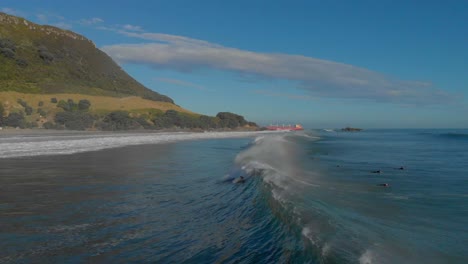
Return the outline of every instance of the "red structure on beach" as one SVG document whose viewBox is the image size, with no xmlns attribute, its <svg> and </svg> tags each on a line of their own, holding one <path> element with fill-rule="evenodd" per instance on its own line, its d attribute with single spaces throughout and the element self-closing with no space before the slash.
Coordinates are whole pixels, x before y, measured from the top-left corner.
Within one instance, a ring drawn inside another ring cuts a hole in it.
<svg viewBox="0 0 468 264">
<path fill-rule="evenodd" d="M 273 126 L 273 125 L 265 127 L 269 130 L 276 131 L 293 131 L 304 130 L 304 128 L 299 124 L 297 124 L 293 126 L 291 125 L 283 126 L 285 125 L 279 126 L 280 125 Z"/>
</svg>

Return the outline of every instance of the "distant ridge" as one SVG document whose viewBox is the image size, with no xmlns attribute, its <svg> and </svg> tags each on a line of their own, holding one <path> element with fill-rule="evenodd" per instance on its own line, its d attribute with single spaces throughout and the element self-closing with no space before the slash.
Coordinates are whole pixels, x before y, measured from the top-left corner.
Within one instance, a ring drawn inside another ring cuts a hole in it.
<svg viewBox="0 0 468 264">
<path fill-rule="evenodd" d="M 0 12 L 0 91 L 15 91 L 25 93 L 74 93 L 118 97 L 136 96 L 155 101 L 174 103 L 171 98 L 148 89 L 130 76 L 107 55 L 96 47 L 93 42 L 83 36 L 68 30 L 64 30 L 56 27 L 36 24 L 25 19 Z"/>
</svg>

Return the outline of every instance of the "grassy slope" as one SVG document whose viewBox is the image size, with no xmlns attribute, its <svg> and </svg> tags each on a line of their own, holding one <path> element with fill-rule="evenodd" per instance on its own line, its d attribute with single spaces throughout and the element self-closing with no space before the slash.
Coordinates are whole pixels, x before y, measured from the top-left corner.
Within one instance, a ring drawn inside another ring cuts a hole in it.
<svg viewBox="0 0 468 264">
<path fill-rule="evenodd" d="M 150 116 L 162 113 L 168 110 L 176 110 L 176 111 L 193 115 L 199 115 L 195 113 L 168 102 L 160 102 L 143 99 L 135 96 L 120 98 L 101 96 L 95 96 L 79 94 L 29 94 L 14 92 L 0 92 L 0 103 L 2 103 L 5 109 L 6 113 L 24 111 L 24 108 L 16 100 L 21 99 L 34 109 L 34 114 L 26 117 L 28 121 L 38 120 L 39 116 L 36 112 L 38 108 L 40 108 L 47 112 L 48 120 L 52 120 L 56 112 L 63 111 L 61 108 L 57 108 L 55 103 L 51 103 L 51 98 L 56 98 L 58 101 L 72 99 L 77 103 L 82 99 L 88 99 L 91 103 L 90 111 L 94 113 L 102 114 L 118 110 L 123 110 L 138 114 L 146 114 Z M 38 105 L 41 100 L 43 102 L 43 106 L 39 107 Z"/>
<path fill-rule="evenodd" d="M 92 42 L 82 36 L 72 32 L 49 26 L 41 26 L 21 18 L 5 14 L 0 12 L 0 40 L 12 41 L 13 45 L 14 57 L 8 57 L 0 54 L 0 91 L 15 91 L 27 93 L 74 93 L 120 97 L 131 96 L 138 96 L 157 101 L 174 102 L 170 98 L 153 91 L 143 86 L 121 69 L 108 55 L 96 48 Z M 51 55 L 53 59 L 49 61 L 41 57 L 41 51 Z M 27 62 L 27 66 L 19 65 L 18 60 Z"/>
</svg>

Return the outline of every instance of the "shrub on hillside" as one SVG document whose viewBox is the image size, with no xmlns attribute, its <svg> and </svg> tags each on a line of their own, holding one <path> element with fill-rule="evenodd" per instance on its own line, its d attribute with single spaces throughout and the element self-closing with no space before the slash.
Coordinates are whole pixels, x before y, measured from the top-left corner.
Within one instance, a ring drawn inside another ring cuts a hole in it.
<svg viewBox="0 0 468 264">
<path fill-rule="evenodd" d="M 7 58 L 12 59 L 15 57 L 16 49 L 15 45 L 11 40 L 7 39 L 0 39 L 0 54 Z"/>
<path fill-rule="evenodd" d="M 38 112 L 41 116 L 45 117 L 47 114 L 42 108 L 38 108 L 37 110 L 37 114 Z"/>
<path fill-rule="evenodd" d="M 184 113 L 181 113 L 174 110 L 168 110 L 162 115 L 158 116 L 152 120 L 155 128 L 159 129 L 176 127 L 181 128 L 185 128 L 196 129 L 194 128 L 204 129 L 217 128 L 219 123 L 218 118 L 214 117 L 204 116 L 199 117 Z"/>
<path fill-rule="evenodd" d="M 32 107 L 28 105 L 26 101 L 24 101 L 20 98 L 21 99 L 17 99 L 17 101 L 21 106 L 25 108 L 25 111 L 26 115 L 31 115 L 33 113 L 33 109 Z"/>
<path fill-rule="evenodd" d="M 57 101 L 58 103 L 57 98 L 51 98 L 50 102 L 51 100 L 51 103 L 57 103 Z"/>
<path fill-rule="evenodd" d="M 31 106 L 27 105 L 25 108 L 25 112 L 27 116 L 28 114 L 28 116 L 32 114 L 33 112 L 33 108 Z"/>
<path fill-rule="evenodd" d="M 219 112 L 216 117 L 218 117 L 220 120 L 221 126 L 224 127 L 232 128 L 236 128 L 240 126 L 245 126 L 247 123 L 243 116 L 242 116 L 228 112 Z"/>
<path fill-rule="evenodd" d="M 70 112 L 71 111 L 76 111 L 78 109 L 78 105 L 72 100 L 74 99 L 68 99 L 67 102 L 69 105 Z"/>
<path fill-rule="evenodd" d="M 91 104 L 91 102 L 90 101 L 86 99 L 83 99 L 79 101 L 78 105 L 78 109 L 81 111 L 86 111 L 90 108 Z"/>
<path fill-rule="evenodd" d="M 23 99 L 17 99 L 17 103 L 24 107 L 28 106 L 27 102 L 22 100 Z"/>
<path fill-rule="evenodd" d="M 5 57 L 11 59 L 13 59 L 15 56 L 15 52 L 9 48 L 0 48 L 0 54 L 1 54 Z"/>
<path fill-rule="evenodd" d="M 155 118 L 151 121 L 154 123 L 154 128 L 158 129 L 171 128 L 174 126 L 173 122 L 166 117 L 164 116 L 159 116 Z"/>
<path fill-rule="evenodd" d="M 24 59 L 20 58 L 16 59 L 16 64 L 21 67 L 23 67 L 23 68 L 28 66 L 28 61 Z"/>
<path fill-rule="evenodd" d="M 141 116 L 135 119 L 135 121 L 141 126 L 145 129 L 152 129 L 154 128 L 153 125 L 148 122 L 145 116 Z"/>
<path fill-rule="evenodd" d="M 41 59 L 46 63 L 51 63 L 55 58 L 53 54 L 47 50 L 47 48 L 43 46 L 40 46 L 38 49 L 38 54 Z"/>
<path fill-rule="evenodd" d="M 60 100 L 59 102 L 58 100 L 57 107 L 64 109 L 66 111 L 70 110 L 69 109 L 69 106 L 67 102 L 63 100 Z"/>
<path fill-rule="evenodd" d="M 8 39 L 0 39 L 0 48 L 7 48 L 13 50 L 11 51 L 16 51 L 16 46 L 14 42 L 12 40 Z"/>
<path fill-rule="evenodd" d="M 3 124 L 4 118 L 3 114 L 4 116 L 4 108 L 2 103 L 0 103 L 0 126 L 4 125 Z"/>
<path fill-rule="evenodd" d="M 17 127 L 24 128 L 25 124 L 24 120 L 24 116 L 22 112 L 18 113 L 10 113 L 8 117 L 4 120 L 4 124 L 7 126 L 12 127 Z"/>
<path fill-rule="evenodd" d="M 75 111 L 77 112 L 61 112 L 57 113 L 55 117 L 55 121 L 56 123 L 64 126 L 65 128 L 73 130 L 85 130 L 92 127 L 95 120 L 95 117 L 88 113 L 79 112 Z"/>
<path fill-rule="evenodd" d="M 247 124 L 251 127 L 258 127 L 258 125 L 254 122 L 248 122 Z"/>
<path fill-rule="evenodd" d="M 61 108 L 66 111 L 74 111 L 78 109 L 77 103 L 76 105 L 72 99 L 68 99 L 67 101 L 61 100 L 57 103 L 57 107 Z"/>
<path fill-rule="evenodd" d="M 59 129 L 59 127 L 55 124 L 53 122 L 47 121 L 49 122 L 45 122 L 43 125 L 43 128 L 48 129 Z"/>
<path fill-rule="evenodd" d="M 132 119 L 127 111 L 117 111 L 109 113 L 107 116 L 104 117 L 102 121 L 97 124 L 97 127 L 102 130 L 126 130 L 137 129 L 141 127 L 139 123 L 136 120 Z"/>
<path fill-rule="evenodd" d="M 45 104 L 44 103 L 43 101 L 39 101 L 38 104 L 39 107 L 41 107 Z"/>
<path fill-rule="evenodd" d="M 217 121 L 217 118 L 203 115 L 199 117 L 199 120 L 200 128 L 204 129 L 217 128 L 218 125 L 216 121 Z"/>
<path fill-rule="evenodd" d="M 152 120 L 154 124 L 155 128 L 160 129 L 167 128 L 171 128 L 177 125 L 175 124 L 180 122 L 179 121 L 179 114 L 177 111 L 173 110 L 167 110 L 163 115 L 159 116 L 158 116 Z"/>
</svg>

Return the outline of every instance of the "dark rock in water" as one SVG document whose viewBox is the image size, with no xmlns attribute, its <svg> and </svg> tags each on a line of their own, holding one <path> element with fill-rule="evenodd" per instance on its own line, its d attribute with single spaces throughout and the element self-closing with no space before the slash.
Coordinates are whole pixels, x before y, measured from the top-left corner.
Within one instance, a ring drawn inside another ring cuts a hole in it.
<svg viewBox="0 0 468 264">
<path fill-rule="evenodd" d="M 371 173 L 382 173 L 382 171 L 380 170 L 374 170 L 376 171 L 371 171 Z"/>
<path fill-rule="evenodd" d="M 404 170 L 404 167 L 399 167 L 401 168 L 397 168 L 400 170 Z"/>
<path fill-rule="evenodd" d="M 358 128 L 348 127 L 344 127 L 346 128 L 342 128 L 341 131 L 350 132 L 355 132 L 362 131 L 362 129 Z"/>
</svg>

